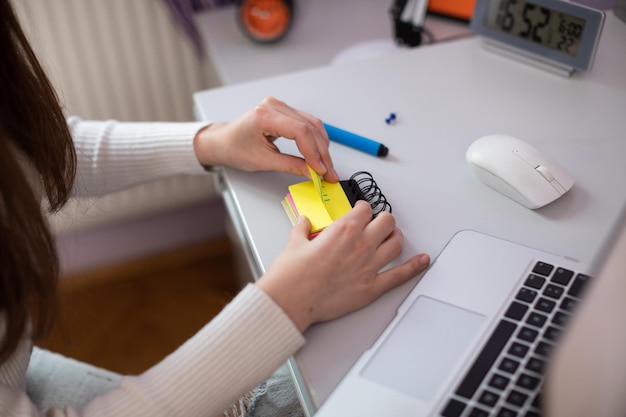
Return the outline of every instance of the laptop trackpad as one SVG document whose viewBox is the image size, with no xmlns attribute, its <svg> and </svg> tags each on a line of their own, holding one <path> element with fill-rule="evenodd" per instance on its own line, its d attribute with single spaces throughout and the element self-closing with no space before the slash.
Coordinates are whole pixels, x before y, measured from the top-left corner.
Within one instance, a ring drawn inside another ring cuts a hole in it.
<svg viewBox="0 0 626 417">
<path fill-rule="evenodd" d="M 453 369 L 481 326 L 484 316 L 425 296 L 419 296 L 367 364 L 362 372 L 363 377 L 424 401 L 429 401 Z"/>
</svg>

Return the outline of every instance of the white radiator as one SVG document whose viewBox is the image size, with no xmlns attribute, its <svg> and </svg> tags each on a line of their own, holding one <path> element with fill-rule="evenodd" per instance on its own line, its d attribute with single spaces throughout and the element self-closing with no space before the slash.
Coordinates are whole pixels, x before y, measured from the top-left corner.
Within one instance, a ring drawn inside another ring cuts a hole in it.
<svg viewBox="0 0 626 417">
<path fill-rule="evenodd" d="M 199 59 L 193 44 L 176 24 L 162 0 L 13 0 L 36 51 L 45 64 L 70 113 L 93 119 L 110 118 L 139 121 L 144 120 L 180 121 L 193 119 L 191 96 L 195 91 L 217 85 L 217 79 L 208 59 Z"/>
</svg>

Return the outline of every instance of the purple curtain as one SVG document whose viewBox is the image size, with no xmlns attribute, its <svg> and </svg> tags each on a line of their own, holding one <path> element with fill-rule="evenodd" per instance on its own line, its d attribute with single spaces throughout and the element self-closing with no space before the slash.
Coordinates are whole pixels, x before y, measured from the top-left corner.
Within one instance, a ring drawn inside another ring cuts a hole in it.
<svg viewBox="0 0 626 417">
<path fill-rule="evenodd" d="M 193 13 L 235 3 L 237 0 L 163 0 L 166 4 L 171 12 L 175 21 L 187 35 L 195 46 L 198 56 L 203 58 L 204 52 L 202 38 L 193 20 Z"/>
</svg>

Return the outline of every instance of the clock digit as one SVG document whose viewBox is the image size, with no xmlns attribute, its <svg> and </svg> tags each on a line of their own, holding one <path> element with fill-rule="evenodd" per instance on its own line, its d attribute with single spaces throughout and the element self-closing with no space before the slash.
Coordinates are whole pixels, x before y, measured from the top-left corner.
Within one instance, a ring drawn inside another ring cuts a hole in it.
<svg viewBox="0 0 626 417">
<path fill-rule="evenodd" d="M 526 38 L 528 38 L 531 32 L 532 25 L 532 21 L 529 17 L 529 12 L 530 12 L 535 9 L 535 5 L 527 3 L 526 3 L 524 7 L 522 15 L 524 23 L 526 24 L 526 30 L 520 32 L 520 36 Z M 535 30 L 533 30 L 533 35 L 534 37 Z"/>
<path fill-rule="evenodd" d="M 565 35 L 561 35 L 561 40 L 557 45 L 557 49 L 561 50 L 568 53 L 572 53 L 573 52 L 569 49 L 574 43 L 574 39 L 571 37 Z"/>
<path fill-rule="evenodd" d="M 543 43 L 543 39 L 539 36 L 537 34 L 537 30 L 546 27 L 550 19 L 551 14 L 550 10 L 542 7 L 539 9 L 543 16 L 543 21 L 537 24 L 533 30 L 533 38 L 532 38 L 535 42 L 542 43 Z"/>
<path fill-rule="evenodd" d="M 508 0 L 502 3 L 502 9 L 504 9 L 504 15 L 501 20 L 501 24 L 500 25 L 503 30 L 507 32 L 511 32 L 515 22 L 514 15 L 511 11 L 511 7 L 517 3 L 517 0 Z"/>
<path fill-rule="evenodd" d="M 583 27 L 582 25 L 571 22 L 569 26 L 570 28 L 568 32 L 571 35 L 577 38 L 578 38 L 582 35 L 582 31 Z"/>
</svg>

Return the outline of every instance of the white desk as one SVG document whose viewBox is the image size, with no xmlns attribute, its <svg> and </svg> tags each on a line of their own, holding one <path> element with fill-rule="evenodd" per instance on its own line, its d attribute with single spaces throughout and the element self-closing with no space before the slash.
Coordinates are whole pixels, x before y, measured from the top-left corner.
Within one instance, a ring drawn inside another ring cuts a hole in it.
<svg viewBox="0 0 626 417">
<path fill-rule="evenodd" d="M 224 7 L 198 14 L 195 21 L 205 43 L 207 52 L 215 68 L 222 85 L 239 83 L 329 64 L 337 55 L 348 48 L 364 44 L 369 45 L 373 41 L 373 50 L 365 53 L 375 52 L 384 39 L 391 45 L 382 47 L 391 50 L 393 27 L 389 13 L 391 0 L 295 0 L 295 21 L 288 35 L 278 43 L 265 45 L 255 43 L 245 37 L 236 24 L 234 6 Z M 426 28 L 432 33 L 436 42 L 469 34 L 468 24 L 435 17 L 427 17 Z"/>
<path fill-rule="evenodd" d="M 485 51 L 479 39 L 466 39 L 362 62 L 353 62 L 197 93 L 194 100 L 202 117 L 212 120 L 231 120 L 270 94 L 337 126 L 380 140 L 390 148 L 390 155 L 382 160 L 333 143 L 331 149 L 339 175 L 346 178 L 359 169 L 370 170 L 393 205 L 396 218 L 405 235 L 404 259 L 421 250 L 436 256 L 456 231 L 463 229 L 474 229 L 585 261 L 591 261 L 626 201 L 626 162 L 626 25 L 609 13 L 593 71 L 565 79 Z M 480 184 L 464 161 L 465 150 L 477 137 L 496 132 L 509 134 L 525 139 L 553 157 L 572 173 L 578 183 L 565 197 L 539 210 L 529 210 Z M 292 360 L 305 392 L 305 400 L 312 410 L 322 403 L 359 354 L 369 345 L 393 315 L 396 307 L 416 280 L 389 292 L 369 307 L 335 321 L 312 327 L 306 334 L 308 343 Z M 279 203 L 290 184 L 302 178 L 274 173 L 245 173 L 226 168 L 222 176 L 224 194 L 257 275 L 267 267 L 285 245 L 291 226 Z M 391 111 L 397 114 L 397 124 L 387 125 L 384 121 Z M 282 140 L 277 145 L 289 152 L 297 152 L 289 142 Z"/>
</svg>

